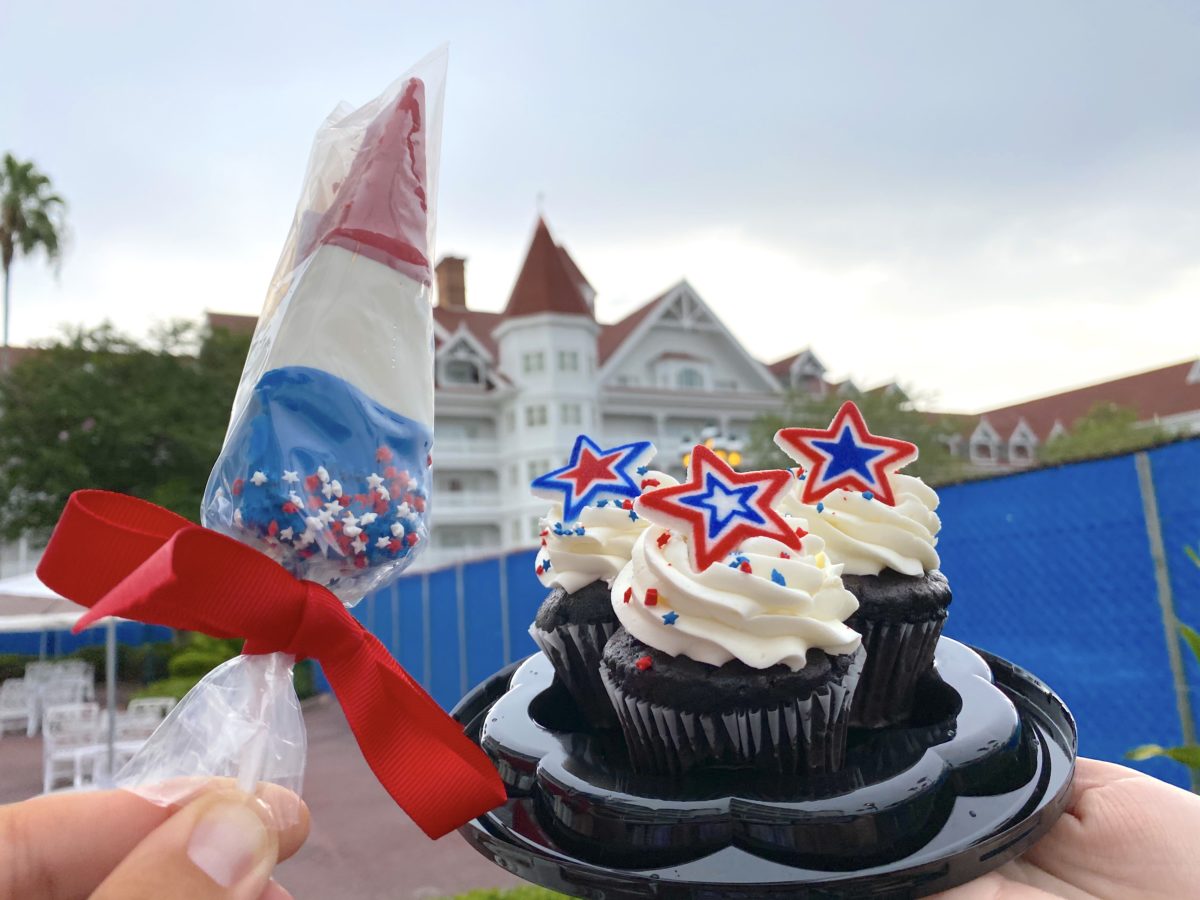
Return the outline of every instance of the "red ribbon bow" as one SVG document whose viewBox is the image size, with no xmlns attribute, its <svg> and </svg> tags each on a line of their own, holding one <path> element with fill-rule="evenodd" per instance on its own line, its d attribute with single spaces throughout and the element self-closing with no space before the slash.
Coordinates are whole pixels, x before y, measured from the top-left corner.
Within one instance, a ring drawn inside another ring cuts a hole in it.
<svg viewBox="0 0 1200 900">
<path fill-rule="evenodd" d="M 75 630 L 105 616 L 118 616 L 226 638 L 246 637 L 245 653 L 283 652 L 319 661 L 367 761 L 389 794 L 429 836 L 437 838 L 505 801 L 505 788 L 488 758 L 463 734 L 462 730 L 396 662 L 384 646 L 353 617 L 334 594 L 319 584 L 295 578 L 276 562 L 236 540 L 198 526 L 154 504 L 120 494 L 87 489 L 71 495 L 38 568 L 38 577 L 56 592 L 88 608 Z"/>
</svg>

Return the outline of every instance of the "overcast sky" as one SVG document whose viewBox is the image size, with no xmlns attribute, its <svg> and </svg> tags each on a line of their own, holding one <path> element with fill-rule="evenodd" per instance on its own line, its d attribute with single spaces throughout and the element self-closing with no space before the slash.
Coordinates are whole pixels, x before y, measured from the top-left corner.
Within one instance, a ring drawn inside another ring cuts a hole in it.
<svg viewBox="0 0 1200 900">
<path fill-rule="evenodd" d="M 468 257 L 468 303 L 489 310 L 504 305 L 533 228 L 540 193 L 548 222 L 599 292 L 598 316 L 611 322 L 685 276 L 756 356 L 769 361 L 810 345 L 833 374 L 867 385 L 894 378 L 933 397 L 940 408 L 971 411 L 1200 355 L 1200 3 L 1188 2 L 624 3 L 162 3 L 39 3 L 0 3 L 0 148 L 36 161 L 70 202 L 71 242 L 57 281 L 43 265 L 20 261 L 13 272 L 13 340 L 22 344 L 53 335 L 60 323 L 111 320 L 136 332 L 155 319 L 217 311 L 257 312 L 292 216 L 313 132 L 338 100 L 364 103 L 436 44 L 451 44 L 437 249 Z"/>
</svg>

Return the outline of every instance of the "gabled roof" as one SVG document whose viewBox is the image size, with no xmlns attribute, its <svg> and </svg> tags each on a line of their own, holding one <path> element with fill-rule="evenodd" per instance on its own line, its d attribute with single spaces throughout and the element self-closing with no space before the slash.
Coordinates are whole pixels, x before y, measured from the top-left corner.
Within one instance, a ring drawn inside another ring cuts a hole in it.
<svg viewBox="0 0 1200 900">
<path fill-rule="evenodd" d="M 544 220 L 539 218 L 529 249 L 504 312 L 505 317 L 513 317 L 549 313 L 580 315 L 594 318 L 584 292 L 585 287 L 590 287 L 566 252 L 555 243 Z"/>
<path fill-rule="evenodd" d="M 608 359 L 634 331 L 637 327 L 674 288 L 672 288 L 647 302 L 617 322 L 603 326 L 598 339 L 598 362 L 602 366 Z"/>
<path fill-rule="evenodd" d="M 1056 421 L 1061 421 L 1068 430 L 1097 404 L 1110 403 L 1136 409 L 1140 422 L 1200 410 L 1200 382 L 1187 382 L 1195 361 L 1189 361 L 988 411 L 981 414 L 1006 441 L 1023 417 L 1041 442 L 1047 439 Z"/>
<path fill-rule="evenodd" d="M 494 359 L 498 358 L 498 347 L 492 333 L 505 316 L 501 313 L 489 312 L 465 309 L 434 307 L 433 311 L 435 323 L 451 335 L 463 326 L 488 352 Z M 440 338 L 435 335 L 435 344 L 440 345 Z"/>
</svg>

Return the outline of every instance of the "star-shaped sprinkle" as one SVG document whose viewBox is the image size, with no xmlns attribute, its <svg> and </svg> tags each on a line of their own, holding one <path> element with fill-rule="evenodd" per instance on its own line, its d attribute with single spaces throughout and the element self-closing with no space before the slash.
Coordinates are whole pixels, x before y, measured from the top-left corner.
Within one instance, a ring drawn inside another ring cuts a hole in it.
<svg viewBox="0 0 1200 900">
<path fill-rule="evenodd" d="M 646 440 L 604 449 L 586 435 L 578 435 L 566 466 L 549 472 L 535 479 L 531 486 L 535 496 L 562 501 L 564 522 L 572 522 L 577 519 L 584 508 L 602 499 L 636 498 L 641 493 L 635 473 L 636 468 L 645 464 L 654 456 L 655 447 Z"/>
<path fill-rule="evenodd" d="M 793 549 L 799 549 L 799 538 L 774 507 L 783 497 L 791 483 L 790 473 L 783 469 L 738 473 L 708 447 L 698 444 L 692 452 L 687 481 L 678 485 L 649 491 L 641 495 L 635 507 L 642 516 L 663 527 L 689 534 L 688 549 L 693 568 L 701 571 L 720 561 L 750 537 L 759 536 L 771 538 Z"/>
<path fill-rule="evenodd" d="M 914 444 L 902 440 L 875 435 L 870 432 L 858 407 L 850 400 L 842 405 L 828 429 L 800 428 L 781 428 L 775 435 L 775 443 L 797 462 L 808 464 L 801 500 L 805 503 L 814 503 L 840 488 L 868 493 L 881 502 L 891 506 L 896 505 L 889 477 L 904 466 L 918 459 L 918 449 Z"/>
<path fill-rule="evenodd" d="M 677 613 L 672 610 L 661 617 L 665 625 L 674 625 L 679 617 Z"/>
<path fill-rule="evenodd" d="M 395 522 L 390 527 L 391 534 L 396 537 L 402 537 L 405 531 L 404 527 L 400 522 Z"/>
<path fill-rule="evenodd" d="M 377 450 L 375 455 L 376 461 L 381 463 L 390 462 L 393 458 L 393 453 L 387 446 L 380 446 Z"/>
<path fill-rule="evenodd" d="M 279 539 L 283 541 L 291 541 L 294 536 L 294 529 L 291 527 L 286 527 L 279 532 L 278 535 Z"/>
<path fill-rule="evenodd" d="M 391 543 L 391 539 L 385 536 L 382 536 L 376 539 L 375 546 L 379 549 L 388 549 Z"/>
<path fill-rule="evenodd" d="M 641 671 L 646 671 L 652 668 L 653 662 L 652 657 L 645 655 L 638 658 L 635 663 L 636 667 Z"/>
<path fill-rule="evenodd" d="M 289 484 L 294 484 L 300 482 L 300 477 L 298 472 L 285 470 L 282 476 L 282 481 Z"/>
<path fill-rule="evenodd" d="M 317 476 L 321 482 L 327 482 L 331 479 L 327 470 L 324 466 L 319 466 L 317 470 Z"/>
<path fill-rule="evenodd" d="M 371 473 L 366 479 L 368 487 L 372 490 L 377 491 L 383 484 L 385 480 L 384 478 L 376 473 Z"/>
<path fill-rule="evenodd" d="M 357 553 L 363 553 L 366 549 L 366 543 L 360 533 L 352 542 L 351 546 L 355 551 Z"/>
<path fill-rule="evenodd" d="M 266 474 L 261 471 L 257 471 L 251 476 L 250 480 L 254 485 L 260 487 L 268 481 Z"/>
<path fill-rule="evenodd" d="M 366 526 L 372 524 L 377 520 L 378 516 L 375 512 L 365 512 L 359 519 L 359 524 Z"/>
</svg>

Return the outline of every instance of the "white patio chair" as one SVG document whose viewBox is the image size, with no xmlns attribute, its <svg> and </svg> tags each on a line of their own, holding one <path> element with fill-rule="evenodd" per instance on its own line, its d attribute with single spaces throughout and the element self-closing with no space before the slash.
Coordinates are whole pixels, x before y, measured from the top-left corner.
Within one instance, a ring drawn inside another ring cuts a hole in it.
<svg viewBox="0 0 1200 900">
<path fill-rule="evenodd" d="M 0 739 L 12 724 L 16 724 L 19 728 L 28 729 L 29 707 L 28 693 L 24 678 L 12 678 L 4 681 L 0 686 Z"/>
<path fill-rule="evenodd" d="M 74 675 L 69 678 L 57 676 L 41 683 L 35 694 L 31 695 L 29 707 L 30 722 L 26 731 L 29 736 L 37 735 L 45 711 L 53 706 L 69 705 L 87 702 L 89 683 L 85 678 Z"/>
<path fill-rule="evenodd" d="M 76 782 L 80 780 L 78 775 L 81 758 L 97 745 L 96 735 L 101 711 L 96 703 L 73 703 L 62 705 L 50 705 L 45 708 L 43 729 L 44 735 L 43 758 L 43 793 L 49 793 L 64 772 Z"/>
<path fill-rule="evenodd" d="M 176 698 L 170 697 L 145 697 L 129 700 L 126 712 L 130 715 L 154 715 L 163 720 L 177 704 Z"/>
<path fill-rule="evenodd" d="M 93 664 L 83 660 L 63 660 L 53 663 L 46 678 L 46 683 L 53 683 L 59 681 L 81 681 L 85 686 L 85 701 L 94 701 L 95 679 L 95 668 Z"/>
</svg>

